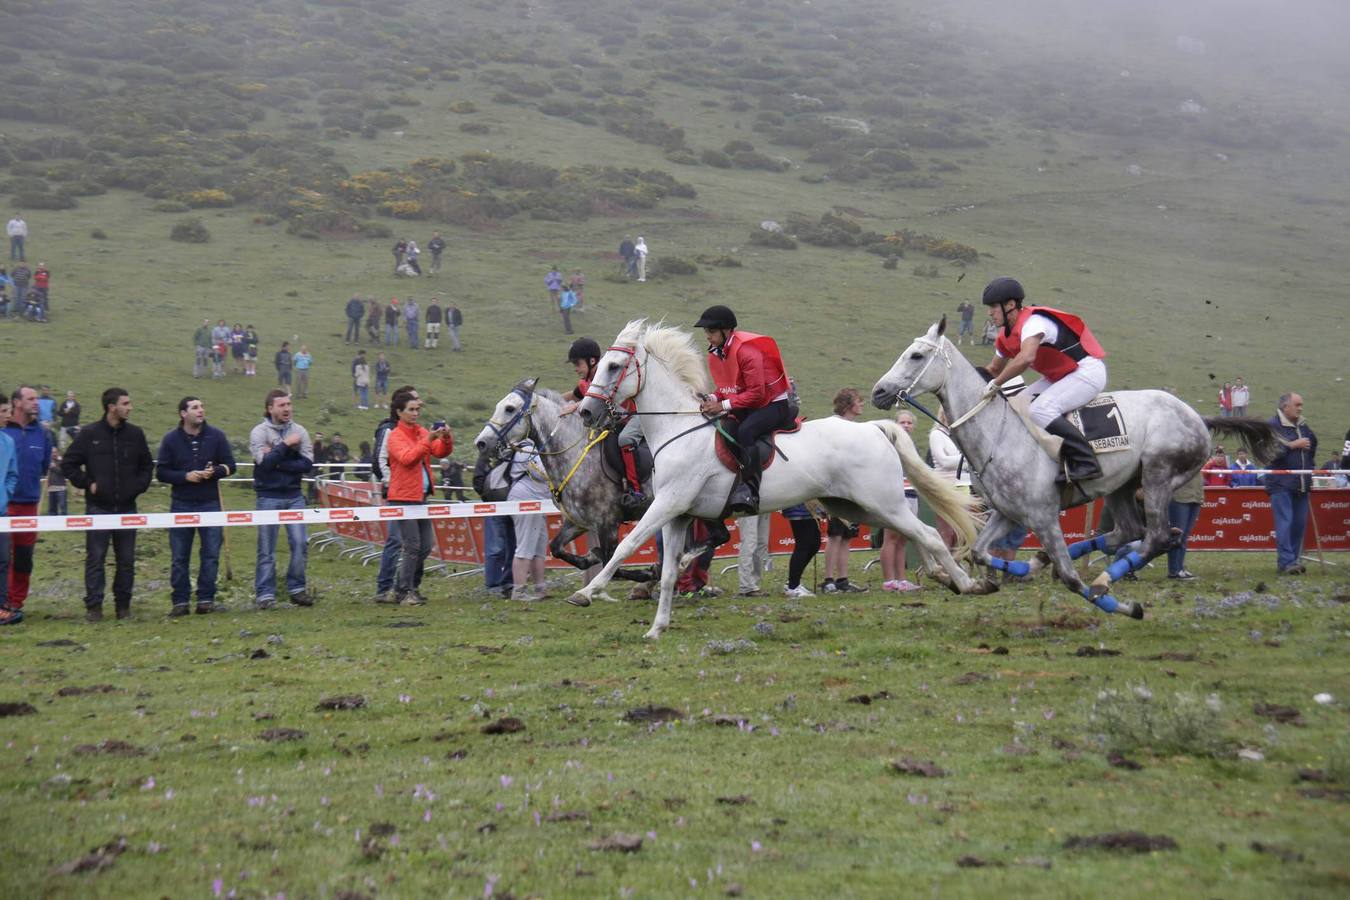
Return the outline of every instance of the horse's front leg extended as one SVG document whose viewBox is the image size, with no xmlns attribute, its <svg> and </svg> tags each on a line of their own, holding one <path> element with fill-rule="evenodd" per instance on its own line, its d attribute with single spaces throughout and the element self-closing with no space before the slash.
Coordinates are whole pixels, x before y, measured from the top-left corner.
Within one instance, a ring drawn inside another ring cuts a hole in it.
<svg viewBox="0 0 1350 900">
<path fill-rule="evenodd" d="M 1085 584 L 1079 576 L 1071 558 L 1056 516 L 1052 520 L 1044 523 L 1040 529 L 1033 526 L 1060 579 L 1071 591 L 1083 597 L 1106 613 L 1121 613 L 1140 620 L 1143 616 L 1142 607 L 1136 603 L 1121 603 L 1104 591 L 1100 594 Z"/>
<path fill-rule="evenodd" d="M 587 533 L 587 529 L 573 523 L 565 518 L 559 533 L 549 542 L 550 555 L 584 571 L 604 560 L 593 549 L 583 556 L 571 552 L 565 549 L 566 545 Z"/>
<path fill-rule="evenodd" d="M 663 561 L 658 609 L 650 629 L 644 636 L 649 639 L 656 639 L 669 626 L 675 585 L 682 567 L 673 563 L 680 556 L 691 519 L 686 516 L 678 516 L 666 524 L 663 529 Z"/>
<path fill-rule="evenodd" d="M 587 585 L 566 599 L 575 606 L 589 606 L 594 595 L 607 586 L 622 562 L 634 553 L 654 533 L 677 515 L 675 500 L 662 501 L 662 497 L 658 495 L 636 526 L 620 543 L 599 574 Z"/>
</svg>

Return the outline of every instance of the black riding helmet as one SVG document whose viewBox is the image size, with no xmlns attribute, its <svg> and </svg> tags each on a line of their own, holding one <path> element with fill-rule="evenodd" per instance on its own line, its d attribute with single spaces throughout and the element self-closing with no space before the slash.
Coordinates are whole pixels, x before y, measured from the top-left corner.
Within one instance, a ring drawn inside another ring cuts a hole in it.
<svg viewBox="0 0 1350 900">
<path fill-rule="evenodd" d="M 737 329 L 737 320 L 733 311 L 725 305 L 714 305 L 706 309 L 702 314 L 699 320 L 695 323 L 695 327 L 712 329 L 733 330 Z"/>
<path fill-rule="evenodd" d="M 595 340 L 588 338 L 579 338 L 572 343 L 568 353 L 567 362 L 573 363 L 579 360 L 585 360 L 598 359 L 603 355 L 601 349 Z"/>
<path fill-rule="evenodd" d="M 985 287 L 982 300 L 983 305 L 990 306 L 999 305 L 1008 300 L 1014 300 L 1020 302 L 1025 300 L 1025 292 L 1020 283 L 1011 277 L 1000 277 L 994 279 Z"/>
</svg>

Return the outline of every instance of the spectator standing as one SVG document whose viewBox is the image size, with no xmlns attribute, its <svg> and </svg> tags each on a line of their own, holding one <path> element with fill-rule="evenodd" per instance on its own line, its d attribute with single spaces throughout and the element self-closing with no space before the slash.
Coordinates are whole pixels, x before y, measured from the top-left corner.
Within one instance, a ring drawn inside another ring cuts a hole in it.
<svg viewBox="0 0 1350 900">
<path fill-rule="evenodd" d="M 77 399 L 75 390 L 68 390 L 59 410 L 61 433 L 58 437 L 58 444 L 63 447 L 74 438 L 80 426 L 81 406 Z"/>
<path fill-rule="evenodd" d="M 1234 417 L 1247 417 L 1250 400 L 1250 391 L 1242 377 L 1238 377 L 1233 384 L 1231 394 L 1231 412 Z"/>
<path fill-rule="evenodd" d="M 23 261 L 10 268 L 9 277 L 15 289 L 14 310 L 16 315 L 26 316 L 27 293 L 32 279 L 32 271 Z"/>
<path fill-rule="evenodd" d="M 906 537 L 899 532 L 891 529 L 884 529 L 880 556 L 883 572 L 883 590 L 889 592 L 907 592 L 921 590 L 920 586 L 906 579 Z M 897 424 L 908 433 L 912 433 L 915 426 L 915 417 L 906 410 L 901 410 L 896 417 Z M 904 494 L 911 511 L 917 516 L 919 508 L 917 491 L 906 484 Z"/>
<path fill-rule="evenodd" d="M 359 297 L 355 295 L 346 302 L 345 313 L 347 320 L 347 326 L 344 338 L 344 344 L 359 343 L 361 323 L 365 315 L 365 305 Z"/>
<path fill-rule="evenodd" d="M 33 272 L 33 292 L 36 298 L 35 309 L 35 320 L 43 322 L 47 321 L 49 313 L 50 270 L 41 261 Z"/>
<path fill-rule="evenodd" d="M 1254 474 L 1255 466 L 1248 457 L 1247 451 L 1243 448 L 1239 448 L 1236 452 L 1230 468 L 1243 470 L 1230 476 L 1229 484 L 1234 487 L 1249 487 L 1258 485 L 1260 476 Z"/>
<path fill-rule="evenodd" d="M 619 251 L 622 261 L 621 271 L 625 278 L 630 279 L 635 277 L 636 265 L 634 244 L 630 236 L 625 235 L 619 246 Z"/>
<path fill-rule="evenodd" d="M 386 535 L 376 576 L 376 591 L 374 603 L 397 603 L 398 599 L 393 589 L 402 547 L 401 533 L 396 523 L 388 523 L 385 527 Z M 374 446 L 371 456 L 371 479 L 379 502 L 382 506 L 387 496 L 389 476 L 387 438 L 390 431 L 398 425 L 398 417 L 392 413 L 379 423 L 374 433 Z M 404 385 L 399 391 L 410 391 L 416 396 L 416 390 L 410 385 Z M 420 589 L 420 578 L 416 578 L 414 589 Z"/>
<path fill-rule="evenodd" d="M 63 516 L 68 515 L 67 481 L 61 469 L 62 457 L 58 454 L 53 460 L 47 474 L 47 493 L 48 505 L 47 514 L 53 516 Z"/>
<path fill-rule="evenodd" d="M 245 333 L 242 323 L 235 323 L 231 330 L 230 341 L 230 348 L 233 361 L 233 373 L 237 375 L 243 373 L 243 363 L 245 352 Z"/>
<path fill-rule="evenodd" d="M 1204 491 L 1209 477 L 1201 472 L 1175 491 L 1168 505 L 1168 519 L 1175 545 L 1167 551 L 1168 578 L 1176 580 L 1193 580 L 1196 576 L 1184 567 L 1188 539 L 1198 518 L 1204 499 Z"/>
<path fill-rule="evenodd" d="M 866 591 L 865 587 L 850 583 L 847 571 L 850 540 L 858 534 L 857 526 L 831 515 L 827 522 L 827 535 L 825 556 L 826 576 L 822 587 L 823 593 L 857 593 Z M 855 421 L 863 412 L 863 399 L 859 391 L 853 388 L 843 388 L 833 398 L 834 415 L 847 421 Z"/>
<path fill-rule="evenodd" d="M 374 367 L 376 399 L 376 406 L 382 408 L 388 408 L 388 386 L 392 368 L 384 353 L 380 352 Z"/>
<path fill-rule="evenodd" d="M 981 341 L 982 345 L 990 345 L 995 342 L 997 335 L 997 326 L 992 316 L 988 316 L 984 326 L 983 337 Z"/>
<path fill-rule="evenodd" d="M 545 278 L 545 285 L 555 309 L 560 309 L 560 297 L 563 281 L 562 276 L 557 267 L 555 266 L 550 269 Z"/>
<path fill-rule="evenodd" d="M 369 409 L 369 389 L 371 377 L 369 362 L 365 350 L 361 348 L 351 363 L 351 374 L 353 385 L 353 395 L 354 403 L 358 409 Z M 364 366 L 366 392 L 363 395 L 358 377 L 358 370 Z"/>
<path fill-rule="evenodd" d="M 443 318 L 443 311 L 437 299 L 433 297 L 426 310 L 426 337 L 425 348 L 430 349 L 437 349 Z"/>
<path fill-rule="evenodd" d="M 254 480 L 257 508 L 261 510 L 304 509 L 302 479 L 314 469 L 314 447 L 305 428 L 294 421 L 291 397 L 286 391 L 275 389 L 268 393 L 265 403 L 265 417 L 250 433 L 250 450 L 254 463 Z M 280 524 L 258 526 L 255 590 L 256 604 L 259 609 L 271 609 L 276 603 L 276 571 L 275 554 Z M 307 542 L 305 525 L 296 523 L 285 525 L 290 554 L 289 566 L 286 575 L 286 589 L 291 601 L 298 606 L 311 606 L 315 603 L 306 582 Z"/>
<path fill-rule="evenodd" d="M 517 600 L 543 600 L 546 596 L 545 567 L 548 541 L 546 517 L 541 515 L 514 515 L 512 521 L 516 542 L 512 566 L 513 591 L 510 598 Z M 542 474 L 540 457 L 532 441 L 524 440 L 513 455 L 510 468 L 511 484 L 507 498 L 511 501 L 551 500 L 551 493 Z"/>
<path fill-rule="evenodd" d="M 42 492 L 42 479 L 56 454 L 52 436 L 37 423 L 37 390 L 22 384 L 11 394 L 11 416 L 5 426 L 5 433 L 14 445 L 19 480 L 9 494 L 7 513 L 9 517 L 31 517 L 37 515 Z M 0 612 L 0 625 L 16 624 L 23 619 L 22 610 L 29 592 L 37 532 L 12 532 L 10 536 L 11 558 L 8 581 L 8 606 Z"/>
<path fill-rule="evenodd" d="M 482 519 L 484 544 L 484 587 L 489 595 L 506 598 L 512 595 L 514 582 L 511 562 L 515 553 L 515 534 L 512 516 L 489 516 Z M 473 489 L 485 503 L 508 499 L 511 456 L 496 462 L 488 449 L 479 453 L 475 463 L 473 478 Z"/>
<path fill-rule="evenodd" d="M 737 562 L 738 588 L 737 597 L 756 597 L 765 595 L 761 588 L 763 573 L 767 570 L 769 561 L 768 550 L 771 514 L 766 513 L 737 519 L 740 542 Z"/>
<path fill-rule="evenodd" d="M 296 389 L 300 399 L 307 399 L 308 395 L 310 370 L 312 366 L 312 356 L 308 350 L 307 345 L 301 345 L 299 351 L 294 354 L 292 361 L 296 377 Z"/>
<path fill-rule="evenodd" d="M 258 333 L 251 323 L 245 327 L 245 353 L 244 358 L 245 376 L 256 377 L 256 363 L 260 341 Z"/>
<path fill-rule="evenodd" d="M 54 428 L 56 412 L 56 401 L 51 395 L 51 387 L 45 384 L 40 388 L 39 401 L 39 424 L 50 432 L 54 432 Z"/>
<path fill-rule="evenodd" d="M 384 312 L 385 334 L 385 346 L 395 348 L 398 344 L 398 332 L 401 313 L 397 298 L 391 298 Z"/>
<path fill-rule="evenodd" d="M 16 489 L 19 477 L 16 448 L 13 441 L 5 431 L 9 419 L 11 406 L 9 397 L 0 389 L 0 510 L 7 510 L 11 494 Z M 17 624 L 22 621 L 22 613 L 10 607 L 8 600 L 8 588 L 11 552 L 11 535 L 7 532 L 0 532 L 0 624 Z"/>
<path fill-rule="evenodd" d="M 369 343 L 378 344 L 380 335 L 380 328 L 383 318 L 383 309 L 380 303 L 373 297 L 367 297 L 366 332 Z"/>
<path fill-rule="evenodd" d="M 432 259 L 428 274 L 435 275 L 440 274 L 442 254 L 446 246 L 446 243 L 440 232 L 434 232 L 432 237 L 427 246 L 432 255 Z"/>
<path fill-rule="evenodd" d="M 10 299 L 7 292 L 12 283 L 7 271 L 3 265 L 0 265 L 0 318 L 17 317 L 19 311 L 16 309 L 11 312 L 10 305 Z"/>
<path fill-rule="evenodd" d="M 407 242 L 402 239 L 397 240 L 392 249 L 395 260 L 394 274 L 397 276 L 399 267 L 402 265 L 405 253 L 407 249 Z"/>
<path fill-rule="evenodd" d="M 960 315 L 960 328 L 957 342 L 958 346 L 969 338 L 969 343 L 974 344 L 973 321 L 975 306 L 968 299 L 958 305 L 957 310 Z"/>
<path fill-rule="evenodd" d="M 178 403 L 179 425 L 162 437 L 157 453 L 156 478 L 171 487 L 171 512 L 189 514 L 221 512 L 219 480 L 235 473 L 237 468 L 226 433 L 206 423 L 205 407 L 199 398 L 187 395 Z M 176 527 L 168 531 L 171 556 L 171 616 L 188 615 L 192 589 L 190 569 L 192 548 L 195 538 L 200 535 L 201 540 L 196 591 L 196 613 L 203 614 L 214 612 L 220 553 L 224 538 L 222 526 Z"/>
<path fill-rule="evenodd" d="M 1264 477 L 1264 488 L 1270 496 L 1277 541 L 1277 570 L 1278 574 L 1301 575 L 1307 570 L 1300 562 L 1309 510 L 1311 476 L 1305 474 L 1291 475 L 1270 474 Z M 1318 440 L 1303 416 L 1303 397 L 1290 391 L 1280 397 L 1276 415 L 1269 420 L 1285 448 L 1284 452 L 1270 463 L 1270 469 L 1314 469 Z"/>
<path fill-rule="evenodd" d="M 1216 447 L 1211 457 L 1202 467 L 1201 474 L 1204 486 L 1228 487 L 1231 482 L 1231 476 L 1224 471 L 1230 467 L 1222 447 Z"/>
<path fill-rule="evenodd" d="M 412 506 L 424 504 L 436 488 L 431 459 L 448 456 L 453 450 L 453 441 L 449 428 L 442 424 L 431 432 L 418 424 L 422 409 L 422 401 L 415 391 L 399 391 L 392 397 L 391 407 L 399 422 L 386 436 L 389 477 L 388 500 L 393 505 Z M 426 559 L 433 547 L 434 535 L 431 519 L 400 519 L 398 526 L 402 540 L 399 568 L 395 583 L 395 594 L 400 605 L 423 606 L 426 600 L 416 588 Z"/>
<path fill-rule="evenodd" d="M 444 497 L 447 501 L 456 502 L 466 502 L 468 498 L 464 488 L 463 475 L 464 465 L 451 457 L 446 457 L 441 464 L 441 483 Z"/>
<path fill-rule="evenodd" d="M 1220 417 L 1231 417 L 1233 414 L 1232 391 L 1232 385 L 1228 382 L 1224 382 L 1218 394 L 1218 401 L 1220 408 Z"/>
<path fill-rule="evenodd" d="M 211 338 L 212 331 L 209 319 L 204 318 L 200 327 L 194 332 L 193 339 L 195 357 L 194 361 L 193 378 L 199 378 L 206 374 L 208 365 L 210 364 L 212 343 Z"/>
<path fill-rule="evenodd" d="M 274 357 L 274 365 L 278 374 L 278 383 L 288 394 L 292 381 L 292 357 L 289 341 L 283 341 L 281 347 Z"/>
<path fill-rule="evenodd" d="M 647 260 L 649 251 L 644 237 L 639 234 L 634 245 L 634 262 L 638 283 L 646 282 L 646 272 Z"/>
<path fill-rule="evenodd" d="M 88 515 L 136 513 L 136 499 L 149 487 L 154 465 L 144 433 L 140 428 L 129 423 L 133 403 L 127 391 L 115 387 L 104 390 L 101 400 L 103 418 L 83 428 L 67 450 L 62 461 L 62 471 L 71 485 L 85 491 L 85 508 Z M 85 593 L 86 621 L 102 621 L 106 577 L 105 566 L 109 543 L 113 545 L 116 563 L 113 585 L 116 619 L 129 618 L 135 575 L 135 550 L 137 529 L 86 531 Z"/>
<path fill-rule="evenodd" d="M 816 514 L 805 503 L 782 510 L 782 514 L 788 521 L 793 534 L 794 546 L 789 562 L 788 578 L 783 593 L 786 598 L 797 599 L 814 596 L 813 592 L 800 582 L 806 567 L 819 552 L 821 536 Z"/>
<path fill-rule="evenodd" d="M 463 323 L 463 314 L 456 304 L 452 302 L 447 305 L 445 317 L 449 335 L 450 335 L 452 352 L 461 352 L 463 348 L 460 337 L 460 329 Z"/>
<path fill-rule="evenodd" d="M 232 331 L 222 317 L 212 329 L 212 352 L 213 378 L 221 378 L 225 377 L 224 365 L 232 335 Z"/>
<path fill-rule="evenodd" d="M 575 292 L 574 292 L 569 285 L 563 288 L 558 307 L 561 315 L 565 334 L 570 335 L 574 333 L 570 318 L 571 312 L 577 303 Z"/>
<path fill-rule="evenodd" d="M 419 349 L 419 327 L 420 309 L 414 298 L 408 298 L 403 309 L 403 317 L 407 335 L 407 341 L 409 348 L 415 350 Z"/>
<path fill-rule="evenodd" d="M 575 294 L 577 302 L 576 311 L 580 312 L 584 312 L 584 292 L 586 281 L 581 269 L 575 269 L 568 284 Z"/>
<path fill-rule="evenodd" d="M 405 252 L 405 258 L 408 265 L 419 277 L 422 273 L 419 261 L 420 253 L 420 249 L 414 240 L 408 240 Z"/>
<path fill-rule="evenodd" d="M 10 261 L 26 261 L 25 244 L 28 233 L 27 224 L 20 213 L 16 213 L 7 224 L 7 233 L 10 243 Z"/>
</svg>

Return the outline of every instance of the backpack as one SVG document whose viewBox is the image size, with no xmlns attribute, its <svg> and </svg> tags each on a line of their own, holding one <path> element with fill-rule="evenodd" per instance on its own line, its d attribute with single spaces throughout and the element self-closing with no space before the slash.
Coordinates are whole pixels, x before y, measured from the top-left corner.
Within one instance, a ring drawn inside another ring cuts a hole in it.
<svg viewBox="0 0 1350 900">
<path fill-rule="evenodd" d="M 514 456 L 513 453 L 490 469 L 479 492 L 481 499 L 486 502 L 497 502 L 507 500 L 512 485 L 521 478 L 512 478 L 510 472 Z"/>
</svg>

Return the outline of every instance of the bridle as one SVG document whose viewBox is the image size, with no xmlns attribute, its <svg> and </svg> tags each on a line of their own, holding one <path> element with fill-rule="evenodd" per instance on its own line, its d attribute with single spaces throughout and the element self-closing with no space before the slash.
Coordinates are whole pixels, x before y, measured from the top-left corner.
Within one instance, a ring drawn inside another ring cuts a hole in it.
<svg viewBox="0 0 1350 900">
<path fill-rule="evenodd" d="M 533 404 L 533 391 L 527 391 L 517 386 L 507 396 L 518 395 L 523 401 L 521 407 L 505 424 L 501 424 L 494 418 L 488 421 L 487 426 L 498 438 L 498 445 L 503 447 L 510 445 L 507 436 L 522 419 L 527 419 L 527 433 L 529 428 L 528 416 Z"/>
<path fill-rule="evenodd" d="M 637 356 L 636 347 L 611 346 L 606 350 L 623 353 L 629 357 L 618 377 L 608 390 L 599 387 L 592 381 L 584 397 L 598 399 L 603 403 L 611 420 L 620 419 L 620 414 L 615 405 L 614 398 L 626 378 L 631 374 L 635 374 L 637 385 L 630 399 L 637 397 L 643 387 L 642 364 Z"/>
</svg>

